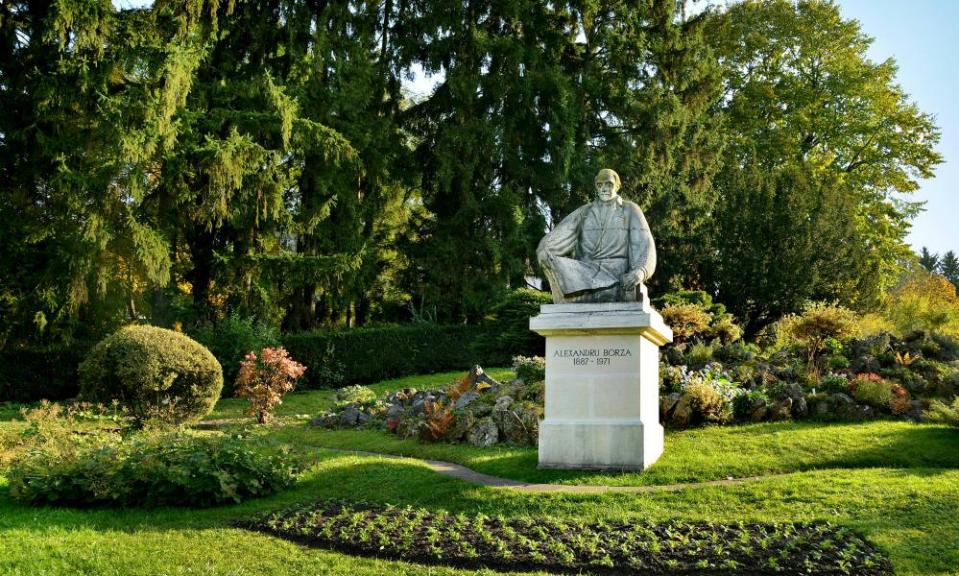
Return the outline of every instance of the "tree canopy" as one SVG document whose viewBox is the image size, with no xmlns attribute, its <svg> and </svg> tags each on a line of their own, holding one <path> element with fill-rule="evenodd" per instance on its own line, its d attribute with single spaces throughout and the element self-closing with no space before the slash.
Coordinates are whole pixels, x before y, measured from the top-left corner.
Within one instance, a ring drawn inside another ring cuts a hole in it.
<svg viewBox="0 0 959 576">
<path fill-rule="evenodd" d="M 207 322 L 232 311 L 294 330 L 416 318 L 452 322 L 477 321 L 506 290 L 523 287 L 536 270 L 535 245 L 546 229 L 592 196 L 592 176 L 604 165 L 618 169 L 626 195 L 645 210 L 661 256 L 653 291 L 683 286 L 707 291 L 755 330 L 813 299 L 831 299 L 856 308 L 872 307 L 895 283 L 901 263 L 914 258 L 903 240 L 918 206 L 908 196 L 942 159 L 935 151 L 939 130 L 895 82 L 895 62 L 872 63 L 866 56 L 869 38 L 825 1 L 753 0 L 705 12 L 682 0 L 536 2 L 532 0 L 395 0 L 328 2 L 317 0 L 157 0 L 150 8 L 117 10 L 110 1 L 16 0 L 0 4 L 0 208 L 0 346 L 95 337 L 121 323 L 144 319 L 160 325 Z M 403 88 L 415 73 L 438 79 L 431 95 L 411 95 Z"/>
</svg>

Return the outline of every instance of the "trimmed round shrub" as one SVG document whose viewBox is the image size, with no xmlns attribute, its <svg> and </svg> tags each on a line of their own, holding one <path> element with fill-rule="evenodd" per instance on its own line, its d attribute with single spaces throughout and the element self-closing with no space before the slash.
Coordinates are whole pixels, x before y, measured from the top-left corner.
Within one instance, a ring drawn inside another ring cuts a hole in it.
<svg viewBox="0 0 959 576">
<path fill-rule="evenodd" d="M 210 413 L 223 388 L 223 376 L 220 364 L 208 349 L 181 333 L 151 326 L 131 326 L 122 328 L 96 345 L 80 367 L 80 398 L 86 401 L 108 403 L 115 399 L 128 408 L 135 419 L 141 423 L 151 420 L 174 424 L 193 422 Z"/>
</svg>

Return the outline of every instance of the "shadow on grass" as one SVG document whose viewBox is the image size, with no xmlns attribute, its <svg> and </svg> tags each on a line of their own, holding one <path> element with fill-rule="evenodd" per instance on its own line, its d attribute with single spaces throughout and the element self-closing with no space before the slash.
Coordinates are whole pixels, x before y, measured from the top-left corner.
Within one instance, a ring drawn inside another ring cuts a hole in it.
<svg viewBox="0 0 959 576">
<path fill-rule="evenodd" d="M 235 522 L 291 505 L 330 498 L 446 510 L 453 513 L 484 514 L 508 517 L 527 516 L 548 516 L 585 519 L 624 518 L 707 520 L 716 522 L 825 520 L 854 528 L 887 551 L 897 564 L 913 569 L 909 573 L 938 574 L 959 560 L 959 490 L 949 478 L 936 478 L 947 471 L 934 469 L 816 472 L 779 478 L 753 484 L 645 494 L 525 494 L 510 490 L 485 488 L 436 474 L 422 464 L 411 461 L 327 453 L 318 454 L 318 463 L 302 476 L 294 488 L 268 498 L 209 509 L 160 508 L 151 510 L 106 508 L 80 509 L 26 506 L 13 501 L 0 480 L 0 542 L 8 531 L 36 534 L 36 538 L 55 537 L 58 531 L 118 532 L 134 536 L 138 533 L 231 529 Z"/>
</svg>

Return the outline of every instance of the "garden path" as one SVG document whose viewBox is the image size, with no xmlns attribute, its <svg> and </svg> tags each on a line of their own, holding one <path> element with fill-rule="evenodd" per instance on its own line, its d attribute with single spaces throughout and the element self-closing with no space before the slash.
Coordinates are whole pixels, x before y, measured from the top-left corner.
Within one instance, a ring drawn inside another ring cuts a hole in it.
<svg viewBox="0 0 959 576">
<path fill-rule="evenodd" d="M 714 486 L 728 486 L 786 476 L 786 473 L 736 478 L 729 477 L 724 479 L 708 481 L 659 485 L 631 486 L 578 485 L 529 483 L 483 474 L 461 465 L 444 461 L 423 459 L 408 456 L 366 451 L 335 449 L 325 449 L 339 453 L 397 459 L 410 459 L 425 463 L 434 472 L 469 482 L 489 487 L 509 489 L 527 493 L 541 493 L 560 492 L 582 494 L 667 492 L 695 488 Z"/>
</svg>

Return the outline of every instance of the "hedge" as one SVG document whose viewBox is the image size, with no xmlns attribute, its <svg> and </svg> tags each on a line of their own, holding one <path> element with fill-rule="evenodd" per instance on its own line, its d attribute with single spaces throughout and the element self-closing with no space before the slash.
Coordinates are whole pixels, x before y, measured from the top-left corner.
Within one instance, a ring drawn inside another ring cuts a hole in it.
<svg viewBox="0 0 959 576">
<path fill-rule="evenodd" d="M 281 337 L 282 342 L 293 358 L 309 367 L 300 388 L 338 387 L 356 383 L 368 383 L 407 375 L 469 368 L 472 364 L 491 365 L 508 365 L 512 356 L 530 354 L 525 350 L 509 350 L 477 346 L 481 340 L 488 341 L 489 333 L 500 331 L 495 325 L 481 327 L 460 325 L 410 324 L 384 326 L 335 331 L 318 331 L 288 334 Z"/>
<path fill-rule="evenodd" d="M 542 356 L 543 338 L 523 328 L 520 322 L 490 317 L 482 326 L 421 324 L 390 325 L 334 331 L 317 331 L 292 333 L 281 336 L 280 340 L 294 359 L 308 367 L 299 388 L 338 387 L 356 383 L 366 383 L 413 374 L 465 369 L 472 365 L 495 366 L 510 365 L 513 356 Z M 30 402 L 41 399 L 60 400 L 75 396 L 78 392 L 77 367 L 96 342 L 78 342 L 71 346 L 8 350 L 0 354 L 0 401 Z M 231 388 L 232 382 L 225 382 L 226 388 Z"/>
<path fill-rule="evenodd" d="M 31 402 L 43 399 L 60 400 L 76 396 L 79 389 L 77 369 L 80 363 L 96 342 L 86 341 L 76 341 L 68 345 L 12 348 L 0 352 L 0 401 Z"/>
</svg>

